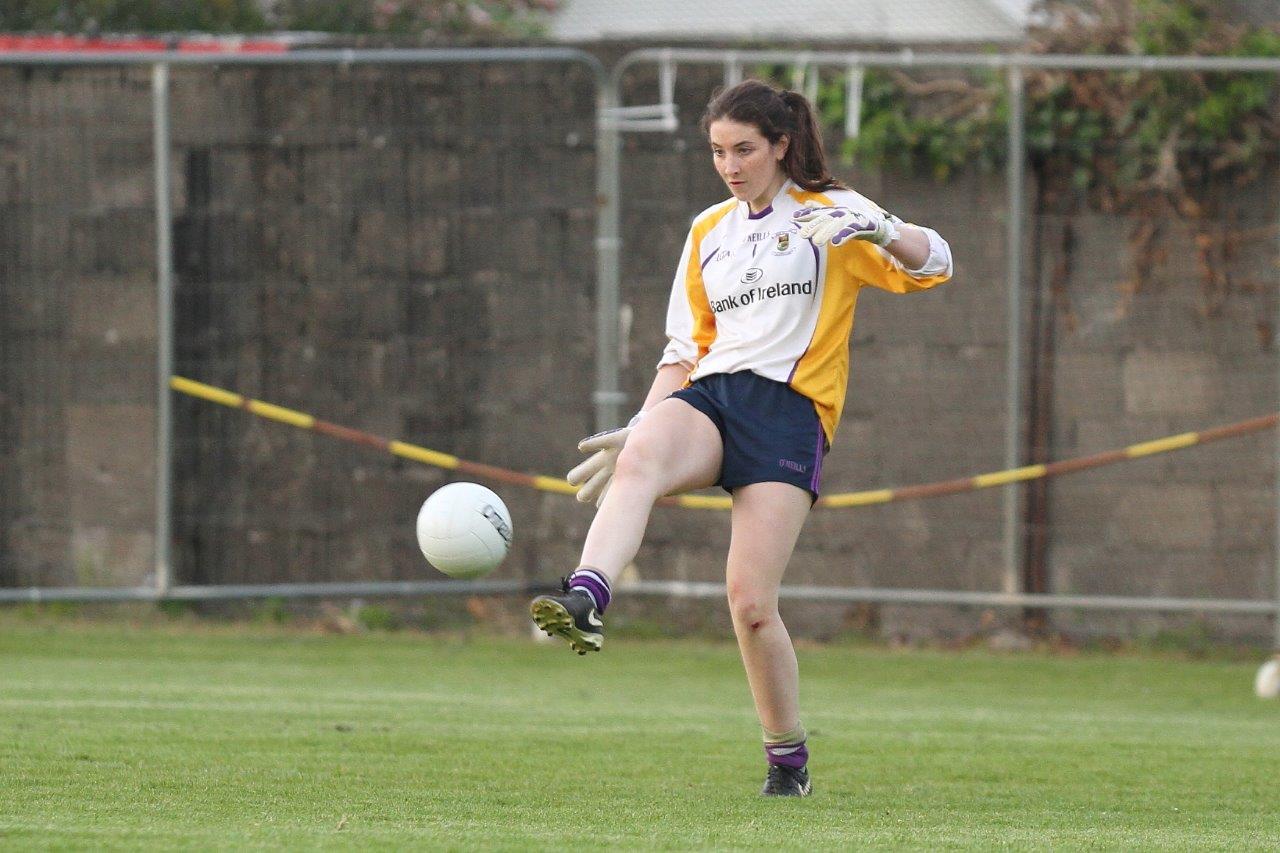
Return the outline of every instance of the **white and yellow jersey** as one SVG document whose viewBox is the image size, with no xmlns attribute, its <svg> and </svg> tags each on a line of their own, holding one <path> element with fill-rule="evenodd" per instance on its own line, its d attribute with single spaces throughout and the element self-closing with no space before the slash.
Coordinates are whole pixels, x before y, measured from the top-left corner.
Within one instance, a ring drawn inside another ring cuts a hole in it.
<svg viewBox="0 0 1280 853">
<path fill-rule="evenodd" d="M 668 344 L 658 365 L 681 363 L 693 366 L 689 381 L 711 374 L 749 370 L 766 378 L 785 383 L 813 401 L 829 442 L 833 438 L 843 407 L 849 366 L 849 343 L 858 291 L 864 284 L 899 293 L 928 289 L 949 279 L 952 267 L 950 249 L 937 233 L 925 228 L 932 251 L 923 268 L 911 272 L 881 247 L 867 241 L 849 240 L 840 245 L 817 247 L 799 237 L 791 215 L 808 201 L 884 213 L 877 205 L 852 190 L 805 191 L 789 180 L 765 210 L 753 215 L 747 203 L 731 199 L 707 209 L 694 220 L 674 280 L 667 321 Z"/>
</svg>

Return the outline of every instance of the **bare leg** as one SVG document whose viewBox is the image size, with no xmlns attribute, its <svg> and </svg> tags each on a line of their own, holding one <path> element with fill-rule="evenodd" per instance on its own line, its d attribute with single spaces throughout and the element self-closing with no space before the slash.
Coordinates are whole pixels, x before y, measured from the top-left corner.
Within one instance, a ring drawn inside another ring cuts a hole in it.
<svg viewBox="0 0 1280 853">
<path fill-rule="evenodd" d="M 727 591 L 735 633 L 760 722 L 768 732 L 787 732 L 799 725 L 798 666 L 791 639 L 777 611 L 780 582 L 811 504 L 808 492 L 787 483 L 755 483 L 735 490 L 733 498 L 732 529 L 727 568 Z"/>
<path fill-rule="evenodd" d="M 601 507 L 592 523 L 583 547 L 581 565 L 591 567 L 614 581 L 638 551 L 654 502 L 663 495 L 709 486 L 718 479 L 722 457 L 722 442 L 718 431 L 709 418 L 682 400 L 669 397 L 650 409 L 631 435 L 618 459 L 612 483 Z"/>
</svg>

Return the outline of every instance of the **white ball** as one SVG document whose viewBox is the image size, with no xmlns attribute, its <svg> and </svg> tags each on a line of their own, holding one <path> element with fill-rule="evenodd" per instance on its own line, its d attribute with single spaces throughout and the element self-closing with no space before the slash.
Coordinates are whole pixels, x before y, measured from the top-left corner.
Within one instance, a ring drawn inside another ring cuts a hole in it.
<svg viewBox="0 0 1280 853">
<path fill-rule="evenodd" d="M 1255 677 L 1255 693 L 1260 698 L 1273 699 L 1280 695 L 1280 658 L 1275 658 L 1261 665 Z"/>
<path fill-rule="evenodd" d="M 511 545 L 513 529 L 510 513 L 501 499 L 492 491 L 478 484 L 467 482 L 459 482 L 444 486 L 429 496 L 418 513 L 416 525 L 417 539 L 423 554 L 434 567 L 443 573 L 459 579 L 473 579 L 487 574 L 497 567 L 505 557 Z"/>
</svg>

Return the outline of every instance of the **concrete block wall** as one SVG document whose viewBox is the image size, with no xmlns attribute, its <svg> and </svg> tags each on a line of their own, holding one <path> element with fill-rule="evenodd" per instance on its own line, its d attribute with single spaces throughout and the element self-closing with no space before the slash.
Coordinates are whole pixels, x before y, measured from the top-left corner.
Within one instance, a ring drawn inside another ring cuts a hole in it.
<svg viewBox="0 0 1280 853">
<path fill-rule="evenodd" d="M 172 86 L 178 372 L 364 430 L 518 470 L 560 475 L 578 460 L 572 445 L 592 428 L 594 365 L 594 91 L 581 69 L 453 66 L 440 68 L 174 69 Z M 80 69 L 62 74 L 5 72 L 0 92 L 0 439 L 0 581 L 5 584 L 144 583 L 150 570 L 154 413 L 154 225 L 151 216 L 150 109 L 146 73 Z M 842 177 L 904 218 L 937 227 L 953 244 L 957 278 L 936 292 L 900 297 L 868 289 L 859 301 L 845 419 L 826 465 L 826 491 L 843 492 L 971 475 L 1003 467 L 1005 375 L 1004 190 L 1000 178 L 971 174 L 946 182 L 841 168 Z M 1229 268 L 1240 285 L 1206 311 L 1188 238 L 1171 227 L 1161 280 L 1127 298 L 1123 218 L 1085 214 L 1074 219 L 1079 251 L 1069 288 L 1073 315 L 1061 320 L 1055 366 L 1054 455 L 1060 459 L 1275 410 L 1275 349 L 1260 324 L 1274 301 L 1274 246 L 1237 254 Z M 190 584 L 433 577 L 412 542 L 417 505 L 449 475 L 205 403 L 176 397 L 176 579 Z M 1064 592 L 1269 596 L 1275 468 L 1269 435 L 1064 478 L 1051 484 L 1051 584 Z M 789 575 L 796 583 L 997 590 L 1002 578 L 1002 496 L 993 490 L 942 500 L 813 514 Z M 695 123 L 717 76 L 681 72 L 678 133 L 624 136 L 622 300 L 632 320 L 624 348 L 624 389 L 638 406 L 652 376 L 675 261 L 692 215 L 725 196 Z M 592 512 L 564 497 L 500 488 L 515 517 L 516 547 L 501 576 L 550 579 L 571 568 Z M 636 567 L 642 578 L 719 580 L 729 533 L 726 515 L 658 509 Z M 870 622 L 886 633 L 943 634 L 975 630 L 987 617 L 964 609 L 788 607 L 797 632 L 824 636 Z M 1061 622 L 1080 631 L 1164 624 L 1086 615 Z M 1051 269 L 1052 258 L 1027 258 L 1028 288 Z M 1220 620 L 1234 632 L 1264 633 L 1264 620 Z M 627 102 L 650 101 L 649 81 L 638 81 Z M 1247 200 L 1250 210 L 1276 210 L 1265 198 Z"/>
<path fill-rule="evenodd" d="M 155 351 L 154 228 L 150 148 L 150 107 L 146 72 L 113 70 L 73 73 L 4 70 L 0 95 L 0 249 L 0 492 L 0 574 L 8 585 L 115 585 L 141 583 L 152 569 L 154 546 Z"/>
<path fill-rule="evenodd" d="M 1075 456 L 1271 412 L 1277 409 L 1277 352 L 1274 338 L 1275 274 L 1274 211 L 1279 208 L 1272 178 L 1249 188 L 1229 188 L 1231 209 L 1209 233 L 1213 240 L 1236 239 L 1233 256 L 1218 267 L 1227 285 L 1207 290 L 1196 240 L 1205 238 L 1181 222 L 1163 222 L 1155 267 L 1137 271 L 1126 245 L 1133 221 L 1097 215 L 1075 215 L 1076 262 L 1065 286 L 1072 308 L 1058 320 L 1053 426 L 1055 456 Z M 1050 587 L 1060 592 L 1242 598 L 1274 597 L 1276 438 L 1265 433 L 1054 480 L 1050 486 Z M 1150 630 L 1168 622 L 1162 616 L 1097 617 L 1098 630 Z M 1222 629 L 1245 634 L 1265 629 L 1266 620 L 1222 619 Z M 1082 617 L 1063 614 L 1059 623 L 1076 626 Z"/>
</svg>

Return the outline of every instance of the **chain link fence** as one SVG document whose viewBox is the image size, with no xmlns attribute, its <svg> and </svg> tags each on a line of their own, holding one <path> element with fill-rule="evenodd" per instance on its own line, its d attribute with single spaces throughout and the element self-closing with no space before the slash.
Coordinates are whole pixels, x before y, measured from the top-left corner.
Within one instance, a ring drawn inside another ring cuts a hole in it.
<svg viewBox="0 0 1280 853">
<path fill-rule="evenodd" d="M 431 63 L 428 54 L 321 63 L 186 61 L 167 70 L 174 372 L 355 428 L 518 471 L 558 475 L 575 463 L 573 445 L 610 392 L 597 373 L 602 205 L 618 204 L 617 356 L 621 410 L 639 405 L 660 345 L 670 278 L 691 216 L 725 196 L 695 124 L 712 89 L 739 74 L 775 73 L 823 101 L 846 96 L 855 69 L 914 69 L 927 62 L 968 91 L 990 90 L 1019 116 L 1012 59 L 663 51 L 628 56 L 605 83 L 589 63 L 573 60 Z M 840 178 L 905 219 L 936 227 L 953 244 L 956 279 L 935 292 L 900 298 L 868 290 L 858 304 L 846 414 L 824 472 L 826 493 L 909 486 L 1088 454 L 1276 412 L 1277 222 L 1280 198 L 1273 172 L 1241 185 L 1205 175 L 1195 190 L 1214 205 L 1197 212 L 1105 205 L 1085 189 L 1058 186 L 1050 165 L 1074 154 L 1017 122 L 988 163 L 932 175 L 889 162 L 875 168 L 837 156 Z M 158 317 L 153 72 L 144 64 L 63 65 L 5 61 L 0 79 L 0 585 L 11 600 L 86 588 L 144 591 L 157 585 Z M 1165 611 L 1108 615 L 1090 608 L 1038 615 L 1050 595 L 1167 599 L 1168 611 L 1194 609 L 1188 598 L 1245 605 L 1211 617 L 1216 629 L 1259 637 L 1276 598 L 1276 437 L 1268 432 L 1058 478 L 930 500 L 814 511 L 788 575 L 793 593 L 816 600 L 789 622 L 820 636 L 868 625 L 887 633 L 958 633 L 985 624 L 984 607 L 1014 603 L 1066 630 L 1131 633 L 1172 623 Z M 317 595 L 328 584 L 421 583 L 437 580 L 415 549 L 411 524 L 420 501 L 451 474 L 183 396 L 172 397 L 170 586 L 181 591 L 258 588 Z M 717 595 L 729 529 L 725 515 L 660 508 L 630 577 L 638 592 Z M 518 543 L 494 588 L 543 582 L 572 567 L 592 513 L 561 495 L 504 487 Z M 611 145 L 619 148 L 616 197 L 601 188 Z M 829 143 L 840 154 L 848 116 Z"/>
</svg>

